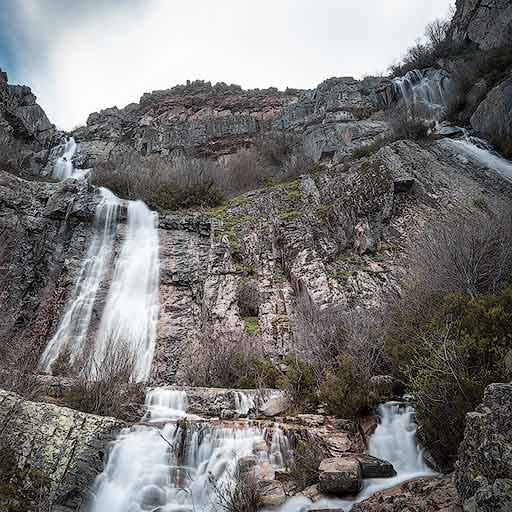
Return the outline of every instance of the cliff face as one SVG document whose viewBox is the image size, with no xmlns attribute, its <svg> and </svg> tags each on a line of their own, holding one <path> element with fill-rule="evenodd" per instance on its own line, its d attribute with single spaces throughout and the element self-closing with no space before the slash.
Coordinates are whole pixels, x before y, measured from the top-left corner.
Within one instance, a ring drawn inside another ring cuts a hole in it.
<svg viewBox="0 0 512 512">
<path fill-rule="evenodd" d="M 143 95 L 139 103 L 129 105 L 123 109 L 111 108 L 90 115 L 86 126 L 75 130 L 74 135 L 81 143 L 83 166 L 89 166 L 97 159 L 106 159 L 115 152 L 134 149 L 143 155 L 157 154 L 164 158 L 180 155 L 203 157 L 217 157 L 233 153 L 252 144 L 255 138 L 272 129 L 292 131 L 303 136 L 304 150 L 315 160 L 336 156 L 337 161 L 346 159 L 356 147 L 371 141 L 388 127 L 375 114 L 380 109 L 375 89 L 380 80 L 368 78 L 360 82 L 348 77 L 327 80 L 311 91 L 266 89 L 245 91 L 238 86 L 197 82 Z"/>
<path fill-rule="evenodd" d="M 464 43 L 472 43 L 484 50 L 494 48 L 508 47 L 512 45 L 512 5 L 509 0 L 456 0 L 456 14 L 453 21 L 452 27 L 454 40 Z"/>
</svg>

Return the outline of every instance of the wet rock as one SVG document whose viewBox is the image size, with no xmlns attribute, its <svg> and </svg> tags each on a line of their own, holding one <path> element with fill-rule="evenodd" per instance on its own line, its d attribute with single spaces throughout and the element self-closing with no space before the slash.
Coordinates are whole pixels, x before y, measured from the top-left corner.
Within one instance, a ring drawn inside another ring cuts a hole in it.
<svg viewBox="0 0 512 512">
<path fill-rule="evenodd" d="M 259 503 L 261 507 L 276 507 L 281 505 L 285 503 L 287 498 L 283 488 L 282 483 L 276 480 L 261 480 L 257 482 L 258 487 L 259 499 Z"/>
<path fill-rule="evenodd" d="M 463 500 L 465 512 L 486 512 L 490 511 L 501 512 L 512 510 L 512 384 L 492 384 L 486 388 L 482 404 L 473 412 L 466 415 L 466 423 L 463 442 L 459 445 L 459 456 L 455 472 L 457 489 Z"/>
<path fill-rule="evenodd" d="M 238 462 L 237 469 L 238 472 L 242 473 L 246 473 L 250 471 L 257 466 L 259 461 L 257 457 L 253 456 L 244 456 L 246 457 L 241 457 Z"/>
<path fill-rule="evenodd" d="M 319 482 L 318 489 L 322 492 L 328 494 L 333 494 L 341 496 L 357 494 L 361 488 L 362 484 L 362 479 L 361 468 L 358 460 L 354 457 L 338 457 L 334 458 L 325 459 L 320 463 L 319 470 Z"/>
<path fill-rule="evenodd" d="M 388 461 L 364 454 L 358 454 L 356 457 L 360 464 L 361 468 L 361 473 L 363 478 L 386 478 L 395 476 L 396 472 L 392 464 Z"/>
</svg>

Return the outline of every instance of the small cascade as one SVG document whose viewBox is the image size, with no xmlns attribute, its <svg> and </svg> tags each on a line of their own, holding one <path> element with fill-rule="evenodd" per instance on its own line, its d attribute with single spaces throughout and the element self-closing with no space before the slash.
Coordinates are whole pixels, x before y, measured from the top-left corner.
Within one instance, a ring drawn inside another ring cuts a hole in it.
<svg viewBox="0 0 512 512">
<path fill-rule="evenodd" d="M 156 388 L 147 392 L 145 402 L 146 414 L 144 417 L 144 421 L 154 422 L 169 421 L 175 420 L 186 416 L 187 404 L 187 396 L 185 391 L 162 388 Z"/>
<path fill-rule="evenodd" d="M 287 467 L 288 463 L 288 457 L 291 452 L 290 447 L 289 441 L 280 426 L 276 423 L 273 430 L 272 435 L 272 440 L 270 450 L 270 459 L 272 464 L 276 467 Z"/>
<path fill-rule="evenodd" d="M 392 83 L 393 95 L 394 99 L 402 102 L 408 110 L 418 107 L 421 109 L 420 115 L 438 121 L 445 112 L 453 86 L 448 74 L 441 70 L 428 69 L 424 70 L 412 70 L 402 77 L 393 79 Z"/>
<path fill-rule="evenodd" d="M 245 393 L 237 391 L 234 392 L 235 409 L 242 418 L 248 415 L 249 411 L 255 407 L 255 404 L 253 399 Z"/>
<path fill-rule="evenodd" d="M 63 153 L 55 162 L 53 171 L 52 176 L 59 180 L 63 180 L 73 176 L 74 172 L 74 168 L 73 164 L 72 159 L 76 152 L 77 148 L 77 143 L 73 137 L 67 137 L 66 141 L 63 145 Z"/>
<path fill-rule="evenodd" d="M 101 365 L 112 351 L 126 350 L 135 356 L 134 378 L 138 381 L 146 380 L 149 376 L 154 353 L 159 313 L 159 262 L 158 217 L 141 201 L 129 201 L 128 206 L 128 222 L 123 244 L 115 266 L 114 275 L 100 325 L 94 349 L 94 359 Z"/>
<path fill-rule="evenodd" d="M 41 357 L 40 364 L 40 369 L 45 372 L 51 372 L 51 367 L 61 353 L 67 352 L 69 356 L 69 363 L 72 365 L 79 360 L 83 353 L 92 313 L 96 298 L 111 259 L 117 224 L 120 205 L 120 200 L 106 188 L 100 188 L 101 200 L 97 206 L 95 216 L 95 234 L 82 265 L 74 288 L 66 306 L 64 314 L 55 334 L 48 344 Z"/>
<path fill-rule="evenodd" d="M 129 510 L 135 512 L 149 511 L 170 512 L 215 512 L 218 508 L 219 494 L 234 485 L 234 479 L 240 459 L 247 456 L 254 457 L 271 477 L 276 468 L 270 461 L 270 452 L 265 441 L 265 432 L 246 423 L 238 423 L 214 425 L 207 423 L 191 423 L 187 425 L 173 420 L 162 427 L 142 425 L 123 430 L 113 445 L 105 469 L 95 482 L 94 495 L 91 512 L 125 512 Z M 186 395 L 174 390 L 156 388 L 149 393 L 146 399 L 147 413 L 145 417 L 161 414 L 163 407 L 167 412 L 171 409 L 186 413 Z M 282 454 L 281 459 L 285 459 L 287 454 Z"/>
<path fill-rule="evenodd" d="M 494 170 L 508 179 L 512 179 L 512 161 L 506 159 L 496 153 L 490 145 L 481 139 L 471 136 L 465 132 L 463 139 L 443 139 L 440 144 L 450 147 L 456 152 L 461 154 L 480 165 Z"/>
</svg>

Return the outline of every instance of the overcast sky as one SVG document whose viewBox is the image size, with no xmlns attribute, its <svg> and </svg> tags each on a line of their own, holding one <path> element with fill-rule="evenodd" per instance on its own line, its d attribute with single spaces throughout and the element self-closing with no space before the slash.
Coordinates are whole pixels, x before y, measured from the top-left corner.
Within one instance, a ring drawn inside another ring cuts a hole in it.
<svg viewBox="0 0 512 512">
<path fill-rule="evenodd" d="M 288 87 L 311 88 L 331 76 L 361 76 L 385 71 L 421 35 L 426 24 L 433 19 L 447 15 L 451 0 L 67 0 L 0 0 L 0 67 L 8 72 L 10 82 L 30 85 L 53 123 L 66 130 L 85 122 L 89 113 L 114 105 L 121 107 L 139 99 L 143 92 L 166 88 L 189 80 L 200 79 L 240 84 L 245 88 L 276 86 L 281 89 Z"/>
</svg>

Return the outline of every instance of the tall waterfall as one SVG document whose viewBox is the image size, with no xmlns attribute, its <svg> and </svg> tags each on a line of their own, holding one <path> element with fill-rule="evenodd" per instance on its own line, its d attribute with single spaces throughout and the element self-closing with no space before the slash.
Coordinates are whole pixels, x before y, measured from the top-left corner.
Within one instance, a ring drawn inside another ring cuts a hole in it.
<svg viewBox="0 0 512 512">
<path fill-rule="evenodd" d="M 128 218 L 121 250 L 117 258 L 113 257 L 115 239 L 119 222 L 118 213 L 123 202 L 107 189 L 101 188 L 102 199 L 98 205 L 95 218 L 95 234 L 82 265 L 75 285 L 56 333 L 48 344 L 40 360 L 41 371 L 50 372 L 59 355 L 66 353 L 71 364 L 80 363 L 82 356 L 87 356 L 87 366 L 93 379 L 112 354 L 123 355 L 133 358 L 134 369 L 132 377 L 139 382 L 149 377 L 154 352 L 159 312 L 159 246 L 156 214 L 152 212 L 140 201 L 127 201 Z M 89 342 L 92 314 L 101 285 L 110 275 L 113 264 L 114 270 L 112 279 L 94 343 Z"/>
<path fill-rule="evenodd" d="M 107 189 L 100 187 L 101 200 L 96 208 L 94 229 L 95 233 L 85 258 L 82 263 L 75 285 L 67 304 L 62 318 L 55 334 L 48 344 L 40 359 L 40 369 L 45 372 L 50 372 L 53 364 L 59 355 L 67 352 L 71 366 L 80 359 L 83 354 L 92 314 L 97 295 L 111 260 L 118 219 L 118 214 L 121 202 L 118 198 Z"/>
<path fill-rule="evenodd" d="M 92 505 L 92 512 L 118 512 L 150 510 L 164 512 L 213 512 L 218 509 L 218 493 L 232 485 L 239 461 L 243 456 L 252 456 L 268 466 L 268 471 L 272 472 L 277 468 L 271 464 L 269 451 L 264 440 L 264 431 L 246 424 L 218 425 L 185 425 L 170 421 L 161 430 L 155 426 L 137 426 L 124 430 L 115 442 L 107 461 L 105 469 L 96 481 L 94 490 L 95 498 Z M 179 392 L 166 390 L 164 394 L 154 389 L 146 403 L 153 408 L 157 403 L 187 403 Z"/>
<path fill-rule="evenodd" d="M 60 180 L 63 180 L 72 176 L 74 171 L 72 159 L 76 152 L 77 148 L 77 143 L 73 137 L 69 137 L 65 141 L 62 154 L 56 161 L 54 165 L 53 173 L 53 177 L 54 177 Z"/>
<path fill-rule="evenodd" d="M 94 359 L 101 365 L 110 350 L 118 350 L 125 349 L 136 356 L 134 378 L 141 382 L 149 377 L 154 353 L 159 311 L 159 246 L 157 226 L 157 216 L 141 201 L 129 201 L 128 206 L 128 222 L 125 236 L 121 251 L 117 259 L 114 274 L 102 318 L 94 349 Z"/>
</svg>

